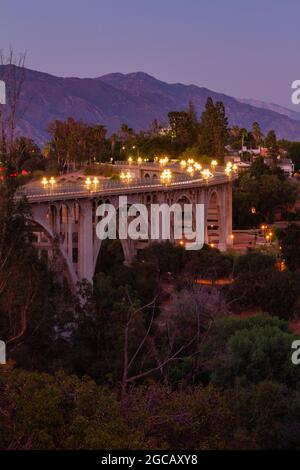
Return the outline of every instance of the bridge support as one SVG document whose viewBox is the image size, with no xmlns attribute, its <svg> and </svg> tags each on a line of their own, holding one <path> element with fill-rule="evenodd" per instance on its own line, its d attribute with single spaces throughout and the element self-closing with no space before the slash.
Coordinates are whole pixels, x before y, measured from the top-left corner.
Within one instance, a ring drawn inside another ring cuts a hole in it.
<svg viewBox="0 0 300 470">
<path fill-rule="evenodd" d="M 105 201 L 114 204 L 118 210 L 118 197 L 127 193 L 125 187 L 123 193 L 117 190 L 115 194 L 102 194 L 90 193 L 78 196 L 61 193 L 49 194 L 48 199 L 30 200 L 32 211 L 32 219 L 49 240 L 56 240 L 69 278 L 74 286 L 79 282 L 85 279 L 91 283 L 93 279 L 98 255 L 101 248 L 101 242 L 96 235 L 96 209 L 99 204 Z M 132 192 L 129 186 L 127 191 L 128 205 L 135 203 L 141 203 L 150 208 L 151 204 L 160 204 L 164 203 L 171 205 L 177 202 L 183 203 L 204 204 L 205 210 L 204 230 L 205 236 L 205 243 L 224 251 L 232 246 L 232 181 L 225 177 L 222 181 L 199 182 L 197 186 L 193 181 L 175 186 L 156 185 L 151 188 L 136 189 Z M 123 250 L 126 265 L 131 263 L 138 249 L 147 246 L 147 242 L 127 240 L 120 240 Z M 40 235 L 37 241 L 37 245 L 40 250 L 47 248 Z M 51 249 L 48 241 L 47 247 L 51 258 Z M 173 244 L 179 241 L 170 239 Z"/>
</svg>

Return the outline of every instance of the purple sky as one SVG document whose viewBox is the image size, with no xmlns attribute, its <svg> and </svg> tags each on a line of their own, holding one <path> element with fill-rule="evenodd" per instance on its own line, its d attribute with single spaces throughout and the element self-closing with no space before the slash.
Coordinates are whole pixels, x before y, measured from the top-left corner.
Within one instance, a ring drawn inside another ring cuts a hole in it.
<svg viewBox="0 0 300 470">
<path fill-rule="evenodd" d="M 291 104 L 291 82 L 300 78 L 300 0 L 252 0 L 247 2 L 238 0 L 52 0 L 0 0 L 0 48 L 6 49 L 11 45 L 16 52 L 27 50 L 27 67 L 61 76 L 95 77 L 110 72 L 123 72 L 144 71 L 164 81 L 200 85 L 238 97 L 263 99 L 290 107 L 300 112 L 300 108 Z"/>
</svg>

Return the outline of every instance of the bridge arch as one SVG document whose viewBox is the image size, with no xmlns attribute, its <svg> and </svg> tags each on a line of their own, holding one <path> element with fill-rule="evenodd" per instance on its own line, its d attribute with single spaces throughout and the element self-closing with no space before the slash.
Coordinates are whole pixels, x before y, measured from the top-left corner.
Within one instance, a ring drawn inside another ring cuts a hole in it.
<svg viewBox="0 0 300 470">
<path fill-rule="evenodd" d="M 66 251 L 61 243 L 58 241 L 57 245 L 60 257 L 64 265 L 67 277 L 71 286 L 75 287 L 78 281 L 79 281 L 78 276 L 74 268 L 74 267 L 69 258 Z M 43 221 L 39 219 L 29 218 L 28 221 L 32 224 L 38 228 L 42 229 L 43 232 L 46 236 L 50 243 L 54 245 L 57 235 L 54 234 L 51 229 L 49 229 Z"/>
</svg>

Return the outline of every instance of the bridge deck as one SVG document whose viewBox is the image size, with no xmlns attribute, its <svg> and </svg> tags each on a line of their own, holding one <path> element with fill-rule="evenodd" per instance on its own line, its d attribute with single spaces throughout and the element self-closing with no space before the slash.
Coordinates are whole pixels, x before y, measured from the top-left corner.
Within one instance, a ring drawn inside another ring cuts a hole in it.
<svg viewBox="0 0 300 470">
<path fill-rule="evenodd" d="M 65 184 L 55 184 L 52 189 L 51 187 L 44 188 L 39 185 L 28 187 L 23 187 L 18 193 L 19 197 L 25 196 L 30 203 L 53 200 L 87 198 L 92 197 L 145 192 L 160 191 L 171 189 L 207 186 L 227 183 L 231 181 L 233 177 L 229 177 L 223 173 L 219 172 L 207 180 L 199 176 L 192 177 L 185 175 L 178 175 L 172 179 L 170 183 L 162 183 L 159 179 L 155 180 L 147 178 L 141 179 L 134 179 L 129 183 L 123 182 L 116 180 L 100 181 L 97 185 L 91 184 L 89 188 L 83 183 Z"/>
</svg>

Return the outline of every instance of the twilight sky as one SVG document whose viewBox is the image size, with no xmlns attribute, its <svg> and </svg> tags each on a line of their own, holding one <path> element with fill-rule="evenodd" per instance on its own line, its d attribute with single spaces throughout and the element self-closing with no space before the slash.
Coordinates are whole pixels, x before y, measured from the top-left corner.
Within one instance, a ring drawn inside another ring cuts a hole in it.
<svg viewBox="0 0 300 470">
<path fill-rule="evenodd" d="M 300 78 L 300 4 L 299 0 L 67 0 L 0 0 L 0 48 L 5 50 L 11 45 L 16 52 L 27 51 L 27 67 L 61 76 L 95 77 L 106 73 L 144 71 L 164 81 L 198 85 L 239 97 L 260 99 L 284 105 L 300 112 L 300 107 L 291 104 L 291 82 Z"/>
</svg>

